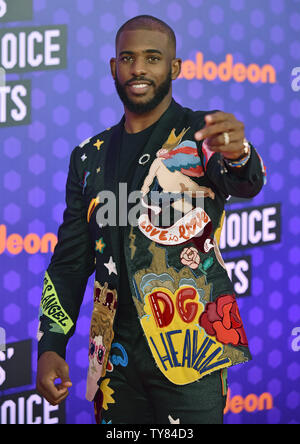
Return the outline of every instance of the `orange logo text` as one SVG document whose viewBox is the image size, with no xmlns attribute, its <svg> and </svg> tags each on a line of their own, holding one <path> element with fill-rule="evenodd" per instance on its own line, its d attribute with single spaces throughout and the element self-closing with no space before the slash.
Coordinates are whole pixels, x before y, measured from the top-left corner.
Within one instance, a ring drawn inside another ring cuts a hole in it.
<svg viewBox="0 0 300 444">
<path fill-rule="evenodd" d="M 273 398 L 271 394 L 267 392 L 263 393 L 259 396 L 252 394 L 247 395 L 245 398 L 239 395 L 234 396 L 231 398 L 230 388 L 228 389 L 226 406 L 223 414 L 230 412 L 237 414 L 245 411 L 251 413 L 255 411 L 270 410 L 273 408 Z"/>
<path fill-rule="evenodd" d="M 234 63 L 232 54 L 226 54 L 225 60 L 219 64 L 209 60 L 204 62 L 204 57 L 202 52 L 197 52 L 195 61 L 191 60 L 187 60 L 183 61 L 181 71 L 179 78 L 185 78 L 186 80 L 199 79 L 205 79 L 209 81 L 212 81 L 218 78 L 223 82 L 231 80 L 238 82 L 243 82 L 248 81 L 252 83 L 262 82 L 263 83 L 276 83 L 276 72 L 273 66 L 269 64 L 266 64 L 261 67 L 253 62 L 247 66 L 241 62 L 237 63 Z"/>
<path fill-rule="evenodd" d="M 7 236 L 7 229 L 5 225 L 1 224 L 0 227 L 0 255 L 6 251 L 14 255 L 20 254 L 23 250 L 24 251 L 29 254 L 34 254 L 38 252 L 43 253 L 53 252 L 55 246 L 57 242 L 57 236 L 53 233 L 46 233 L 41 237 L 34 233 L 29 233 L 23 238 L 20 234 L 14 233 Z"/>
</svg>

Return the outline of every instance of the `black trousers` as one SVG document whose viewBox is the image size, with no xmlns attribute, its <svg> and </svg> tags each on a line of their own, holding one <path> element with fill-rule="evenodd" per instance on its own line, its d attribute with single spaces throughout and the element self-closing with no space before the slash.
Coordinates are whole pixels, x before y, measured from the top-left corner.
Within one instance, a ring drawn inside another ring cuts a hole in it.
<svg viewBox="0 0 300 444">
<path fill-rule="evenodd" d="M 95 415 L 97 423 L 132 424 L 223 424 L 223 411 L 225 407 L 227 387 L 227 371 L 216 371 L 200 380 L 186 385 L 176 385 L 169 381 L 161 372 L 156 365 L 146 341 L 135 307 L 131 305 L 122 305 L 119 309 L 115 324 L 115 335 L 112 346 L 108 370 L 95 399 Z"/>
</svg>

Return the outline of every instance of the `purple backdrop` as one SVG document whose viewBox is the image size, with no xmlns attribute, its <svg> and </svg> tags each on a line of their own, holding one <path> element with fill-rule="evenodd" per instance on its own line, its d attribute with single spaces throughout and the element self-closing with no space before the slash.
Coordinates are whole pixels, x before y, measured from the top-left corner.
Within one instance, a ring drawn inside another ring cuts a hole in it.
<svg viewBox="0 0 300 444">
<path fill-rule="evenodd" d="M 71 369 L 72 389 L 66 405 L 66 420 L 62 411 L 52 410 L 33 395 L 36 366 L 36 337 L 38 313 L 44 272 L 51 257 L 51 250 L 64 209 L 65 185 L 70 152 L 78 143 L 117 122 L 122 114 L 122 107 L 116 94 L 109 70 L 109 58 L 114 55 L 114 35 L 123 22 L 138 14 L 152 14 L 168 22 L 176 32 L 179 56 L 185 61 L 181 78 L 174 82 L 174 97 L 180 103 L 193 109 L 220 109 L 232 113 L 245 122 L 247 137 L 257 148 L 267 166 L 268 182 L 259 196 L 251 201 L 228 203 L 227 229 L 223 234 L 224 257 L 236 282 L 240 309 L 254 359 L 251 363 L 234 368 L 229 373 L 230 396 L 225 423 L 254 423 L 287 424 L 300 422 L 300 306 L 299 302 L 300 282 L 299 212 L 300 196 L 299 180 L 300 164 L 300 0 L 266 0 L 227 0 L 179 0 L 146 0 L 142 2 L 135 0 L 73 0 L 72 7 L 58 0 L 0 0 L 0 143 L 1 156 L 0 269 L 0 382 L 0 424 L 22 417 L 17 399 L 25 399 L 23 422 L 42 422 L 93 423 L 93 406 L 84 399 L 88 357 L 88 335 L 91 310 L 93 278 L 89 281 L 75 336 L 71 339 L 67 357 Z M 27 378 L 18 374 L 10 381 L 10 372 L 18 373 L 25 361 L 30 371 Z M 27 348 L 16 345 L 25 340 L 31 347 L 31 360 L 21 352 Z M 231 72 L 223 64 L 227 54 L 232 54 Z M 40 416 L 30 414 L 32 404 L 43 410 Z M 239 226 L 244 230 L 244 240 L 238 240 Z M 28 50 L 33 40 L 36 46 L 34 54 Z M 14 359 L 13 371 L 9 365 Z"/>
</svg>

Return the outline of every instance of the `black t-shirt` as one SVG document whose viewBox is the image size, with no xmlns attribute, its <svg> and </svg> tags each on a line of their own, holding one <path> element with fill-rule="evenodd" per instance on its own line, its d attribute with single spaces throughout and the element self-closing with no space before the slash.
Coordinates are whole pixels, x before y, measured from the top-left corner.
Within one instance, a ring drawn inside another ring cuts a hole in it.
<svg viewBox="0 0 300 444">
<path fill-rule="evenodd" d="M 122 144 L 120 148 L 119 163 L 119 182 L 126 183 L 128 184 L 128 193 L 133 190 L 130 189 L 130 185 L 143 150 L 157 122 L 140 132 L 131 134 L 126 132 L 125 127 L 123 131 Z M 124 227 L 120 227 L 120 277 L 119 298 L 118 305 L 133 305 L 132 297 L 129 285 L 124 254 L 124 233 L 125 235 Z"/>
<path fill-rule="evenodd" d="M 140 132 L 136 133 L 127 133 L 125 129 L 123 129 L 122 144 L 120 148 L 120 153 L 119 158 L 120 162 L 119 167 L 119 182 L 129 182 L 134 174 L 135 169 L 138 164 L 142 151 L 148 140 L 157 123 L 156 121 L 154 124 Z"/>
</svg>

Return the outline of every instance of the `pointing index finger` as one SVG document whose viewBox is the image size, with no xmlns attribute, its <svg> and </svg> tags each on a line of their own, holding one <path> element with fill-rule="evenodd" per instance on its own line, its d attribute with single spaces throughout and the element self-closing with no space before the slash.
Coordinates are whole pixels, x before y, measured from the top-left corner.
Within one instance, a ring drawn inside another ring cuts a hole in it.
<svg viewBox="0 0 300 444">
<path fill-rule="evenodd" d="M 201 130 L 197 131 L 194 135 L 195 139 L 199 141 L 208 137 L 219 133 L 231 129 L 234 122 L 234 114 L 226 113 L 222 111 L 220 111 L 213 113 L 204 115 L 205 120 L 206 124 Z"/>
<path fill-rule="evenodd" d="M 233 115 L 232 114 L 221 111 L 216 111 L 218 112 L 207 114 L 205 116 L 205 120 L 207 124 L 217 123 L 222 122 L 226 120 L 232 120 Z"/>
<path fill-rule="evenodd" d="M 228 121 L 224 121 L 216 123 L 214 122 L 213 124 L 209 125 L 206 126 L 199 131 L 194 134 L 194 136 L 196 140 L 200 140 L 215 136 L 224 132 L 225 131 L 230 131 L 232 128 L 232 123 L 227 120 Z"/>
</svg>

